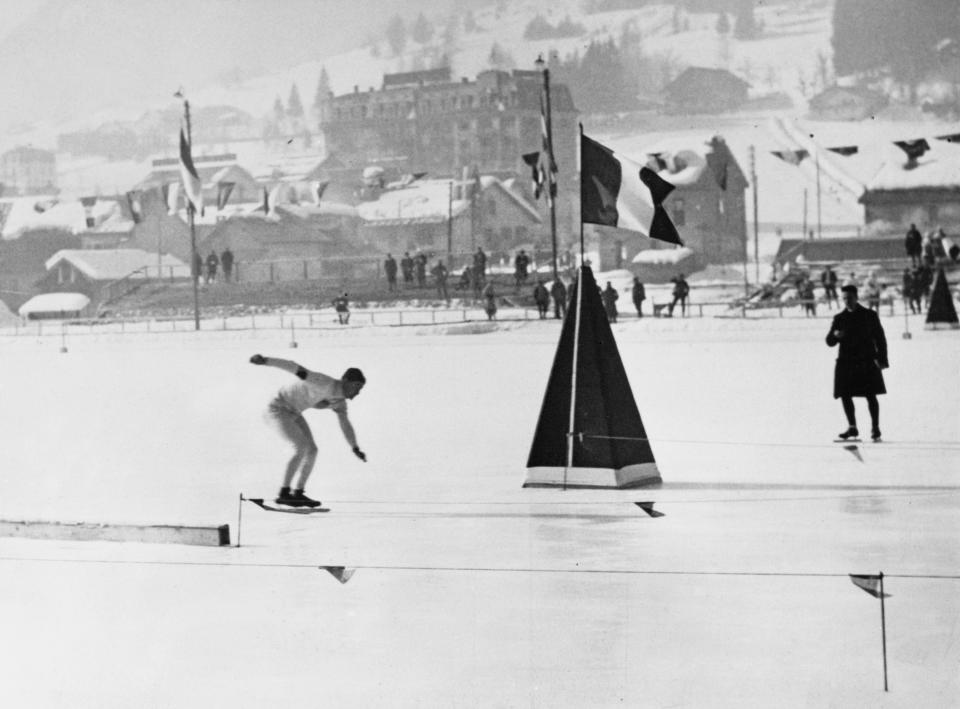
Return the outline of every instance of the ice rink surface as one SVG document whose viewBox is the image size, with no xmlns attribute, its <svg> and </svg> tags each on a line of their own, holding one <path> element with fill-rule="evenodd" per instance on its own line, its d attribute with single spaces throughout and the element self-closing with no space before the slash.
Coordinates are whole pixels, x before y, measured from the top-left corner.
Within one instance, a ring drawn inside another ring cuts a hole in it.
<svg viewBox="0 0 960 709">
<path fill-rule="evenodd" d="M 307 413 L 321 452 L 307 491 L 333 511 L 309 516 L 268 513 L 244 503 L 240 548 L 0 539 L 3 704 L 13 707 L 956 707 L 960 701 L 960 332 L 924 332 L 919 317 L 910 323 L 913 339 L 902 339 L 904 318 L 883 316 L 892 361 L 881 403 L 884 444 L 861 443 L 854 452 L 831 441 L 844 426 L 840 405 L 831 398 L 834 351 L 824 345 L 829 319 L 623 319 L 613 330 L 665 482 L 657 488 L 622 491 L 522 489 L 526 460 L 559 333 L 558 321 L 506 323 L 498 331 L 476 334 L 461 326 L 299 331 L 296 350 L 284 330 L 72 336 L 62 354 L 60 337 L 2 337 L 0 379 L 0 519 L 228 525 L 236 543 L 240 495 L 273 497 L 288 453 L 263 418 L 266 403 L 290 375 L 246 362 L 253 352 L 287 358 L 332 375 L 360 366 L 369 384 L 349 408 L 367 464 L 353 458 L 330 412 Z M 888 692 L 884 692 L 880 602 L 854 586 L 846 574 L 885 573 Z M 357 569 L 347 585 L 318 568 L 326 564 Z M 648 517 L 635 503 L 650 500 L 664 517 Z M 869 428 L 864 402 L 857 401 L 862 433 Z"/>
</svg>

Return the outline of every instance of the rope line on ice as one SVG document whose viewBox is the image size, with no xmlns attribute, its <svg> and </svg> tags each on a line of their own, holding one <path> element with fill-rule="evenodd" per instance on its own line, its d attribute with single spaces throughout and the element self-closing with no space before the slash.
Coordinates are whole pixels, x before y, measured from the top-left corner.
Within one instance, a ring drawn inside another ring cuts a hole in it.
<svg viewBox="0 0 960 709">
<path fill-rule="evenodd" d="M 699 440 L 695 439 L 675 439 L 640 437 L 613 436 L 579 433 L 567 434 L 582 439 L 642 441 L 654 443 L 717 445 L 797 448 L 838 448 L 836 443 L 788 443 L 780 442 Z M 878 450 L 899 448 L 913 450 L 955 451 L 960 451 L 960 441 L 921 441 L 885 442 L 874 447 L 872 443 L 869 450 Z"/>
<path fill-rule="evenodd" d="M 190 566 L 203 567 L 271 569 L 338 569 L 388 571 L 515 573 L 615 575 L 711 576 L 724 577 L 838 578 L 848 578 L 850 573 L 819 572 L 710 571 L 653 569 L 649 570 L 627 569 L 545 568 L 517 567 L 386 565 L 356 565 L 342 566 L 311 563 L 220 562 L 163 560 L 135 560 L 19 557 L 1 556 L 0 562 L 21 562 L 156 566 Z M 900 574 L 884 572 L 884 578 L 960 581 L 960 574 Z"/>
</svg>

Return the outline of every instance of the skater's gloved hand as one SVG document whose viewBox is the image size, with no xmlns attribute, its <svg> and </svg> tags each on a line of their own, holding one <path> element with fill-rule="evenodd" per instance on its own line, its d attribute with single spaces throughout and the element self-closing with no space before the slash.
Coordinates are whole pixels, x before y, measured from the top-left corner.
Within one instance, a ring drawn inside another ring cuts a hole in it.
<svg viewBox="0 0 960 709">
<path fill-rule="evenodd" d="M 252 355 L 249 361 L 253 364 L 256 365 L 264 365 L 266 362 L 266 358 L 259 354 Z"/>
<path fill-rule="evenodd" d="M 364 452 L 358 447 L 353 447 L 352 450 L 355 456 L 366 463 L 366 456 Z"/>
</svg>

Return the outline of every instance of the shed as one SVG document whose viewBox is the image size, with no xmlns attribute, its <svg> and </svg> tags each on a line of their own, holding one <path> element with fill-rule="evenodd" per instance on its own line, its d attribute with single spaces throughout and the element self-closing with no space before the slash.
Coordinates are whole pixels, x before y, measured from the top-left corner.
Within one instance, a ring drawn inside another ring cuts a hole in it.
<svg viewBox="0 0 960 709">
<path fill-rule="evenodd" d="M 82 293 L 70 292 L 59 292 L 55 293 L 44 293 L 33 297 L 18 308 L 20 316 L 31 320 L 40 319 L 56 319 L 79 318 L 89 314 L 90 298 Z"/>
<path fill-rule="evenodd" d="M 746 102 L 748 95 L 749 83 L 726 70 L 703 67 L 689 67 L 675 79 L 664 87 L 664 92 L 668 111 L 674 113 L 708 113 L 734 110 Z"/>
</svg>

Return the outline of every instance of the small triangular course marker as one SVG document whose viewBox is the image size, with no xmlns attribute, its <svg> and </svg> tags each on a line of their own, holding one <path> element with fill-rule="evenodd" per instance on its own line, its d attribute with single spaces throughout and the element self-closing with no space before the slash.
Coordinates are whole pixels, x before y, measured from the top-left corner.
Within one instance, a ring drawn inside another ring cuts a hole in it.
<svg viewBox="0 0 960 709">
<path fill-rule="evenodd" d="M 659 517 L 665 516 L 664 513 L 654 510 L 653 507 L 655 503 L 653 502 L 635 502 L 634 504 L 639 507 L 649 516 L 654 518 Z"/>
<path fill-rule="evenodd" d="M 843 449 L 853 454 L 859 462 L 864 462 L 857 445 L 853 444 L 843 446 Z"/>
<path fill-rule="evenodd" d="M 319 568 L 327 571 L 342 584 L 346 584 L 350 579 L 354 573 L 356 569 L 347 569 L 342 566 L 320 566 Z"/>
</svg>

